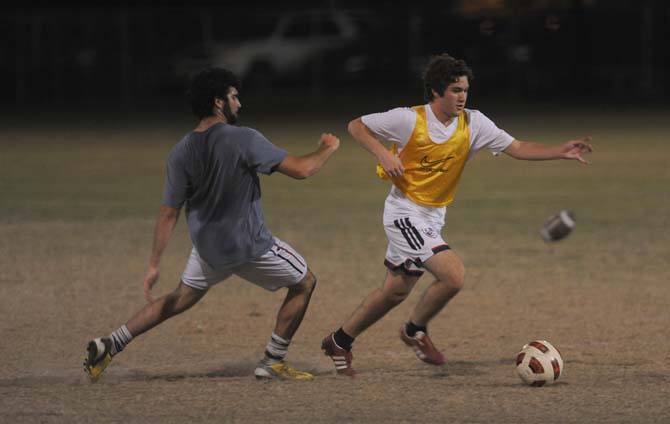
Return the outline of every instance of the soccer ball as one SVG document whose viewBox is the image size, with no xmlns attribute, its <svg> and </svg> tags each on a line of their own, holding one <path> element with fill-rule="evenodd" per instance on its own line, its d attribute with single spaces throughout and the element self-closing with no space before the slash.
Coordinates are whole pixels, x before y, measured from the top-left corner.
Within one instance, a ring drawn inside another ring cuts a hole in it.
<svg viewBox="0 0 670 424">
<path fill-rule="evenodd" d="M 517 355 L 516 362 L 516 370 L 520 378 L 527 384 L 533 386 L 540 386 L 553 384 L 560 377 L 563 372 L 563 360 L 559 351 L 553 345 L 546 341 L 542 340 L 534 340 L 525 345 Z"/>
</svg>

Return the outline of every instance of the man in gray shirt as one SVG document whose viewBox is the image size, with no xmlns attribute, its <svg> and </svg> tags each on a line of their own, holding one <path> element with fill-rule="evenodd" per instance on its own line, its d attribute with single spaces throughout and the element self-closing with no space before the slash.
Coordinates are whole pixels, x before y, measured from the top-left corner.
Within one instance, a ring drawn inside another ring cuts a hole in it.
<svg viewBox="0 0 670 424">
<path fill-rule="evenodd" d="M 126 323 L 106 337 L 95 338 L 89 342 L 83 366 L 91 381 L 95 382 L 117 353 L 121 352 L 131 340 L 167 319 L 188 309 L 200 300 L 212 286 L 235 274 L 252 283 L 271 291 L 286 287 L 288 292 L 279 310 L 274 330 L 265 349 L 265 354 L 255 371 L 256 378 L 289 378 L 310 381 L 312 374 L 296 370 L 284 361 L 290 341 L 300 325 L 316 283 L 316 278 L 308 268 L 303 257 L 290 246 L 272 235 L 264 223 L 259 179 L 257 173 L 270 174 L 276 170 L 293 178 L 302 179 L 315 174 L 339 147 L 339 139 L 331 134 L 322 134 L 317 150 L 304 156 L 295 156 L 274 145 L 255 129 L 235 126 L 241 104 L 238 98 L 238 80 L 229 70 L 211 67 L 194 76 L 189 89 L 189 99 L 193 112 L 200 120 L 198 126 L 175 145 L 169 154 L 163 200 L 157 220 L 149 269 L 144 280 L 144 293 L 148 303 Z M 178 287 L 172 292 L 156 300 L 152 299 L 151 290 L 158 280 L 160 259 L 184 205 L 186 210 L 186 217 L 193 248 Z"/>
</svg>

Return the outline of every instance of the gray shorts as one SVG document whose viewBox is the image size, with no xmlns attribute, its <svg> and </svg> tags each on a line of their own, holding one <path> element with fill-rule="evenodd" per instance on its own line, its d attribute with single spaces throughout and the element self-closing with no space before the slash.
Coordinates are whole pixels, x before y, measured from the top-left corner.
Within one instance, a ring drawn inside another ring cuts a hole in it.
<svg viewBox="0 0 670 424">
<path fill-rule="evenodd" d="M 299 283 L 307 273 L 308 269 L 304 258 L 289 245 L 275 237 L 273 246 L 263 255 L 241 265 L 228 268 L 214 269 L 204 262 L 194 247 L 192 250 L 181 280 L 190 287 L 201 290 L 205 290 L 226 279 L 234 274 L 269 291 L 273 291 Z"/>
</svg>

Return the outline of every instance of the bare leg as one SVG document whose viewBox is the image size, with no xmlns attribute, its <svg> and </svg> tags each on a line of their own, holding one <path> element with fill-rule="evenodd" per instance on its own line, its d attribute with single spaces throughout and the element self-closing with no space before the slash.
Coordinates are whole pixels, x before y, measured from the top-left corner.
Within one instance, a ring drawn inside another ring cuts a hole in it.
<svg viewBox="0 0 670 424">
<path fill-rule="evenodd" d="M 301 282 L 288 288 L 288 292 L 285 299 L 278 312 L 274 333 L 287 340 L 291 340 L 301 323 L 310 301 L 310 299 L 316 284 L 316 278 L 309 270 Z"/>
<path fill-rule="evenodd" d="M 197 290 L 180 282 L 177 288 L 172 292 L 162 297 L 147 305 L 134 315 L 125 325 L 134 338 L 154 327 L 167 319 L 188 309 L 200 300 L 207 292 L 207 290 Z"/>
<path fill-rule="evenodd" d="M 445 305 L 463 288 L 465 271 L 463 263 L 456 253 L 452 250 L 445 250 L 437 254 L 425 261 L 424 266 L 435 276 L 436 280 L 428 286 L 410 316 L 410 320 L 415 324 L 421 326 L 426 326 L 431 319 L 440 312 Z"/>
<path fill-rule="evenodd" d="M 349 335 L 355 338 L 365 330 L 380 319 L 393 308 L 402 302 L 409 294 L 420 277 L 414 276 L 409 276 L 403 273 L 388 270 L 382 287 L 377 289 L 370 293 L 341 328 Z"/>
</svg>

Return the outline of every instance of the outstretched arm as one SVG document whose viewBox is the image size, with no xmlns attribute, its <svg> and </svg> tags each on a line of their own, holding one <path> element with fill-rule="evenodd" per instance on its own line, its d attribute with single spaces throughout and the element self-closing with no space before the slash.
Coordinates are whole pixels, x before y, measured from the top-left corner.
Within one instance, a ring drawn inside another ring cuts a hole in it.
<svg viewBox="0 0 670 424">
<path fill-rule="evenodd" d="M 331 155 L 339 148 L 340 140 L 332 134 L 328 133 L 323 133 L 320 138 L 317 150 L 304 156 L 287 155 L 277 167 L 277 171 L 296 179 L 303 179 L 311 176 L 317 173 L 323 166 Z"/>
<path fill-rule="evenodd" d="M 529 160 L 573 159 L 585 164 L 589 163 L 582 157 L 582 154 L 592 152 L 592 146 L 588 143 L 591 139 L 590 135 L 576 140 L 570 140 L 559 146 L 550 146 L 538 143 L 518 140 L 515 139 L 503 152 L 516 159 Z"/>
<path fill-rule="evenodd" d="M 154 236 L 153 246 L 148 270 L 144 280 L 144 294 L 147 301 L 151 303 L 153 299 L 151 295 L 151 290 L 158 280 L 159 276 L 159 265 L 162 254 L 167 246 L 175 226 L 178 220 L 180 209 L 173 208 L 165 205 L 161 205 L 158 217 L 157 217 Z"/>
<path fill-rule="evenodd" d="M 357 142 L 365 149 L 376 157 L 386 174 L 392 177 L 401 176 L 404 172 L 404 168 L 398 156 L 393 154 L 376 138 L 372 132 L 363 122 L 361 118 L 357 118 L 348 124 L 348 131 Z"/>
</svg>

